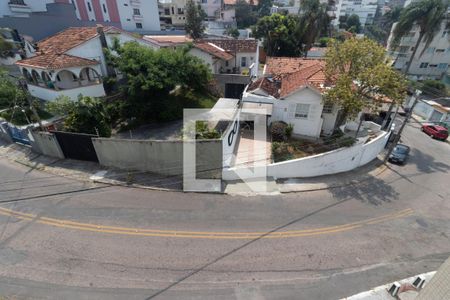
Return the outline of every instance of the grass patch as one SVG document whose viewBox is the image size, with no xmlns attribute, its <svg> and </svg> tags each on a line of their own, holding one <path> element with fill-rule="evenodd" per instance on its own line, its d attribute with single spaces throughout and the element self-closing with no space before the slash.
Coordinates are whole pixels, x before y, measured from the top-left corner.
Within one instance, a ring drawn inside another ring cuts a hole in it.
<svg viewBox="0 0 450 300">
<path fill-rule="evenodd" d="M 284 142 L 272 142 L 272 155 L 274 162 L 278 162 L 295 159 L 301 158 L 314 155 L 331 151 L 344 147 L 349 147 L 353 145 L 357 141 L 353 138 L 348 136 L 342 136 L 335 138 L 328 138 L 321 141 L 313 141 L 304 139 L 292 138 Z"/>
</svg>

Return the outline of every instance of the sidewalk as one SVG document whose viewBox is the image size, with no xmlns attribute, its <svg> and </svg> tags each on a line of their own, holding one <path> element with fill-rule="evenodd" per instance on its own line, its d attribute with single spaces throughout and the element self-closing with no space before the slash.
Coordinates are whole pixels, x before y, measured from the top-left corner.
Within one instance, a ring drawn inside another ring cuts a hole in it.
<svg viewBox="0 0 450 300">
<path fill-rule="evenodd" d="M 13 143 L 14 144 L 8 144 L 4 141 L 0 139 L 0 158 L 3 157 L 11 161 L 27 166 L 34 170 L 42 171 L 59 176 L 86 182 L 125 186 L 129 187 L 144 188 L 158 190 L 167 190 L 182 191 L 182 178 L 174 176 L 165 176 L 146 172 L 130 171 L 104 167 L 94 162 L 54 158 L 32 152 L 30 147 Z"/>
<path fill-rule="evenodd" d="M 0 139 L 0 158 L 3 157 L 36 170 L 43 171 L 48 173 L 81 181 L 139 188 L 168 191 L 182 191 L 183 181 L 181 176 L 165 176 L 147 172 L 121 170 L 101 166 L 97 163 L 93 162 L 53 158 L 32 152 L 30 147 L 17 144 L 8 144 Z M 380 176 L 388 167 L 382 163 L 382 157 L 362 167 L 348 172 L 311 178 L 303 178 L 281 179 L 270 178 L 262 180 L 252 180 L 249 184 L 258 189 L 262 186 L 268 187 L 266 191 L 261 194 L 270 195 L 276 195 L 282 193 L 302 192 L 329 189 L 351 185 Z M 240 181 L 224 182 L 224 194 L 247 196 L 262 195 L 253 191 L 248 184 Z"/>
<path fill-rule="evenodd" d="M 335 188 L 342 187 L 358 183 L 381 176 L 388 168 L 382 161 L 382 156 L 380 155 L 377 159 L 371 162 L 366 165 L 348 172 L 309 178 L 301 178 L 281 179 L 269 178 L 266 180 L 254 180 L 249 183 L 257 188 L 267 183 L 267 191 L 262 193 L 266 195 L 274 195 L 284 193 L 305 192 L 330 189 Z M 241 181 L 226 182 L 225 192 L 226 194 L 246 196 L 253 196 L 261 193 L 253 192 L 249 185 Z"/>
</svg>

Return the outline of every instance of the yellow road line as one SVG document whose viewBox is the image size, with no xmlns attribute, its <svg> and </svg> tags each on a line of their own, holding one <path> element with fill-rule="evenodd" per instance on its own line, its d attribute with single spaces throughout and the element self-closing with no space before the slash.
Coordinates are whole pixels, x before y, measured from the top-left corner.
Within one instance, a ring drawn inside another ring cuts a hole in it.
<svg viewBox="0 0 450 300">
<path fill-rule="evenodd" d="M 138 236 L 159 237 L 197 238 L 210 239 L 244 239 L 267 238 L 280 238 L 301 237 L 318 235 L 334 233 L 346 231 L 358 228 L 366 225 L 370 225 L 404 217 L 415 213 L 411 208 L 393 213 L 352 223 L 320 228 L 289 231 L 265 232 L 214 232 L 192 231 L 160 230 L 156 230 L 136 228 L 121 227 L 83 223 L 46 217 L 39 217 L 36 215 L 15 211 L 0 207 L 0 215 L 10 216 L 19 219 L 29 221 L 35 220 L 36 223 L 62 228 L 103 233 L 117 234 Z"/>
</svg>

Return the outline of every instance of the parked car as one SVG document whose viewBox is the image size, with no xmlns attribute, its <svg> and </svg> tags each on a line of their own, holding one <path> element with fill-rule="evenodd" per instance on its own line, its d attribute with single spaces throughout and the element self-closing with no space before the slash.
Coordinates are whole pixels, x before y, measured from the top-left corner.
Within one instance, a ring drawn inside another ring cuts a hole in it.
<svg viewBox="0 0 450 300">
<path fill-rule="evenodd" d="M 421 129 L 422 129 L 422 131 L 429 135 L 433 138 L 444 140 L 448 138 L 448 130 L 444 127 L 437 125 L 424 124 Z"/>
<path fill-rule="evenodd" d="M 405 164 L 409 154 L 410 150 L 411 149 L 407 146 L 403 144 L 397 144 L 396 146 L 391 153 L 388 160 L 393 163 L 404 164 Z"/>
</svg>

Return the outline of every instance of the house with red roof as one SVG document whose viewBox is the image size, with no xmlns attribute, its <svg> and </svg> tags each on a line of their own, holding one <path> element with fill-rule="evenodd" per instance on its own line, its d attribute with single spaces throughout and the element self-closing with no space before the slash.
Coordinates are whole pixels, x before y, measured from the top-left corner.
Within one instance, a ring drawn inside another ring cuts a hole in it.
<svg viewBox="0 0 450 300">
<path fill-rule="evenodd" d="M 324 103 L 323 94 L 330 86 L 330 82 L 327 81 L 325 74 L 325 61 L 321 59 L 310 59 L 287 57 L 268 57 L 265 66 L 263 76 L 249 84 L 243 94 L 243 102 L 267 104 L 272 105 L 271 115 L 268 122 L 283 121 L 294 126 L 293 134 L 315 137 L 322 135 L 329 135 L 333 132 L 339 111 L 338 107 L 332 103 Z"/>
<path fill-rule="evenodd" d="M 31 95 L 44 100 L 52 100 L 62 95 L 75 99 L 80 95 L 96 97 L 106 96 L 102 78 L 115 75 L 115 70 L 108 68 L 104 54 L 103 49 L 112 47 L 114 40 L 117 38 L 121 44 L 133 41 L 154 48 L 151 43 L 142 39 L 138 38 L 127 32 L 111 26 L 105 27 L 99 25 L 95 27 L 72 27 L 38 42 L 36 50 L 31 57 L 15 62 L 27 83 L 27 87 Z"/>
</svg>

